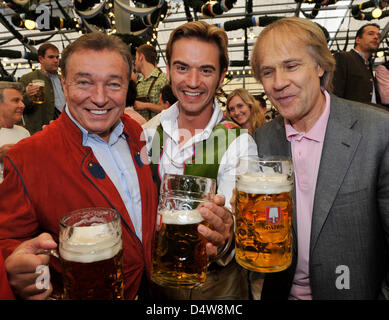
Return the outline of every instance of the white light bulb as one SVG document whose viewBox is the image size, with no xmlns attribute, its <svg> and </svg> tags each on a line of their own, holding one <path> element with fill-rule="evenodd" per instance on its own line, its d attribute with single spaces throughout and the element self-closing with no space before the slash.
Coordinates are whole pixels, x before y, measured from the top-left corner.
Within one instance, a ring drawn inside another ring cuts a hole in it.
<svg viewBox="0 0 389 320">
<path fill-rule="evenodd" d="M 381 17 L 382 13 L 382 10 L 378 7 L 376 7 L 372 12 L 372 14 L 373 18 L 377 19 L 377 18 Z"/>
</svg>

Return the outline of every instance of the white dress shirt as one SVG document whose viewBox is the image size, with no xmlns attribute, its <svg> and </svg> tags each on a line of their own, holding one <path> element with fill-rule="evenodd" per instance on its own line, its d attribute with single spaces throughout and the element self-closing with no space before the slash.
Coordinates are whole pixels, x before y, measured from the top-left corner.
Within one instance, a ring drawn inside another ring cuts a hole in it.
<svg viewBox="0 0 389 320">
<path fill-rule="evenodd" d="M 212 131 L 223 118 L 223 114 L 215 100 L 213 105 L 214 111 L 206 127 L 202 130 L 198 130 L 183 146 L 179 146 L 179 140 L 180 136 L 177 119 L 179 114 L 177 103 L 173 105 L 161 115 L 160 120 L 163 129 L 167 137 L 164 142 L 164 150 L 159 161 L 159 174 L 161 181 L 165 173 L 176 174 L 184 174 L 185 159 L 192 158 L 194 151 L 194 145 L 201 141 L 208 139 L 212 133 Z M 217 178 L 217 184 L 218 186 L 217 193 L 225 196 L 226 201 L 225 206 L 231 210 L 231 207 L 229 202 L 235 185 L 235 176 L 239 158 L 247 156 L 257 155 L 257 146 L 252 136 L 247 133 L 243 133 L 231 142 L 220 161 Z M 145 129 L 147 148 L 149 152 L 152 145 L 152 141 L 155 133 L 155 129 Z"/>
</svg>

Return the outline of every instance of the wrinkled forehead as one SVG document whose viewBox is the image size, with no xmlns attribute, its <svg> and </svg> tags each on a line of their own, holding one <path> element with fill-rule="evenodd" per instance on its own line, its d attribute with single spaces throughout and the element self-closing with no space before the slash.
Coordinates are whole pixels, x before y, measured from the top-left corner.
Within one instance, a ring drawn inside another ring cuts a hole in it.
<svg viewBox="0 0 389 320">
<path fill-rule="evenodd" d="M 273 29 L 263 35 L 259 42 L 258 50 L 260 61 L 265 57 L 269 57 L 274 58 L 282 56 L 287 56 L 297 49 L 307 47 L 307 43 L 300 37 L 294 33 L 286 30 L 280 29 Z"/>
</svg>

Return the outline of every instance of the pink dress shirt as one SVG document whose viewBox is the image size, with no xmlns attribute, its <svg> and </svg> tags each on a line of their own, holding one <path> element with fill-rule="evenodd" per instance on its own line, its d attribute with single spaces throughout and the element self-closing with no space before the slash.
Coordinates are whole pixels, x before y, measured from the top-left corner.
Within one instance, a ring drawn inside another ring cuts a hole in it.
<svg viewBox="0 0 389 320">
<path fill-rule="evenodd" d="M 285 126 L 287 139 L 291 144 L 292 156 L 295 173 L 296 207 L 297 223 L 297 236 L 298 250 L 297 265 L 292 287 L 290 293 L 289 299 L 301 299 L 310 300 L 312 299 L 309 275 L 309 261 L 310 239 L 312 216 L 315 191 L 323 144 L 328 120 L 330 112 L 330 97 L 326 90 L 324 91 L 326 103 L 324 111 L 318 120 L 308 132 L 297 132 L 287 120 L 285 120 Z"/>
<path fill-rule="evenodd" d="M 381 102 L 384 104 L 389 104 L 389 70 L 383 65 L 379 65 L 376 69 L 375 75 L 376 77 L 379 93 L 381 98 Z"/>
</svg>

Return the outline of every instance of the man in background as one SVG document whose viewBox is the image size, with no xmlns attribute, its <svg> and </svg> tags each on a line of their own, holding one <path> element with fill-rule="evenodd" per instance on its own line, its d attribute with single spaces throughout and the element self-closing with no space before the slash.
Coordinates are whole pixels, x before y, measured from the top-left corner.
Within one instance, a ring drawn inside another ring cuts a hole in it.
<svg viewBox="0 0 389 320">
<path fill-rule="evenodd" d="M 13 82 L 0 81 L 0 184 L 3 180 L 3 159 L 6 152 L 19 141 L 24 138 L 30 136 L 29 132 L 23 127 L 15 124 L 21 122 L 22 117 L 25 106 L 24 106 L 22 93 L 23 91 L 23 87 L 21 83 Z"/>
<path fill-rule="evenodd" d="M 149 120 L 164 109 L 159 103 L 160 94 L 162 89 L 168 82 L 166 76 L 157 66 L 157 51 L 153 46 L 145 44 L 137 48 L 135 60 L 135 66 L 136 72 L 142 74 L 141 78 L 137 83 L 137 97 L 133 108 L 138 112 L 147 120 Z"/>
<path fill-rule="evenodd" d="M 356 34 L 354 48 L 347 52 L 343 51 L 335 53 L 334 57 L 336 61 L 336 67 L 333 80 L 333 93 L 339 97 L 360 102 L 379 104 L 381 103 L 379 92 L 378 93 L 376 80 L 373 74 L 373 67 L 371 59 L 374 52 L 378 49 L 380 37 L 380 32 L 379 25 L 371 23 L 365 25 L 358 30 Z"/>
<path fill-rule="evenodd" d="M 41 65 L 41 69 L 36 70 L 22 76 L 20 80 L 25 87 L 24 104 L 25 102 L 26 108 L 23 117 L 25 125 L 30 134 L 33 134 L 41 130 L 43 125 L 47 125 L 52 120 L 56 119 L 61 113 L 65 104 L 65 100 L 60 77 L 58 73 L 59 61 L 59 50 L 53 44 L 45 43 L 38 48 L 38 58 Z M 37 79 L 44 81 L 45 87 L 45 91 L 44 102 L 40 103 L 33 102 L 33 98 L 39 90 L 39 86 L 32 83 L 33 80 L 39 80 Z"/>
</svg>

